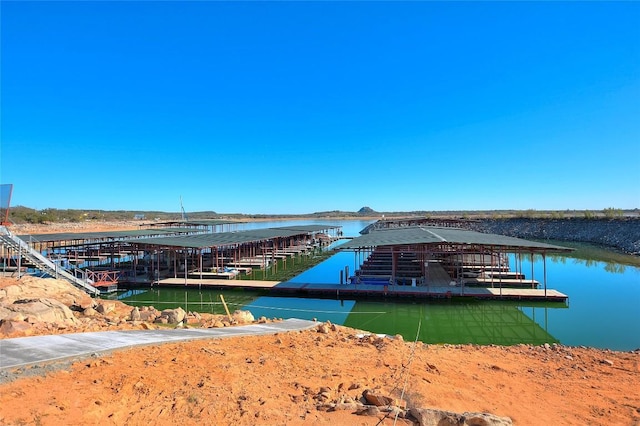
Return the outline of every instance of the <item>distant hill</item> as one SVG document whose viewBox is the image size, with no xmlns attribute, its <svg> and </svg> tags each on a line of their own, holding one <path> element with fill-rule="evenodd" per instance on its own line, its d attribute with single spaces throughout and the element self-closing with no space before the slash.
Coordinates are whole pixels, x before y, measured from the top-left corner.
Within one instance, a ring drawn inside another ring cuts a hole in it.
<svg viewBox="0 0 640 426">
<path fill-rule="evenodd" d="M 357 213 L 362 215 L 367 214 L 373 214 L 377 213 L 376 211 L 369 207 L 365 206 L 366 207 L 362 207 Z"/>
</svg>

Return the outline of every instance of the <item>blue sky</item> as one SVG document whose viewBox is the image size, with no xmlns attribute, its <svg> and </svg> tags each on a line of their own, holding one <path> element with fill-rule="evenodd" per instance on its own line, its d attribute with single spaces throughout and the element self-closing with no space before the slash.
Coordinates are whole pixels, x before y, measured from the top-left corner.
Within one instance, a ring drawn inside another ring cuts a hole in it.
<svg viewBox="0 0 640 426">
<path fill-rule="evenodd" d="M 38 208 L 180 211 L 180 196 L 187 211 L 212 210 L 221 213 L 308 213 L 330 210 L 355 211 L 366 205 L 378 211 L 524 209 L 591 209 L 640 207 L 640 2 L 17 2 L 1 2 L 1 182 L 14 184 L 12 204 Z"/>
</svg>

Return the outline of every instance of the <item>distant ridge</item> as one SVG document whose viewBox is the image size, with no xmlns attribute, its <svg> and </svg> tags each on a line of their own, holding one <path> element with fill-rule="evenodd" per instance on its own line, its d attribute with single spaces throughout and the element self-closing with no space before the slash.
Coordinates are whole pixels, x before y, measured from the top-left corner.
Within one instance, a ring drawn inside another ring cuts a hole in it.
<svg viewBox="0 0 640 426">
<path fill-rule="evenodd" d="M 361 214 L 372 214 L 377 213 L 376 211 L 371 208 L 367 206 L 363 207 L 356 213 Z"/>
</svg>

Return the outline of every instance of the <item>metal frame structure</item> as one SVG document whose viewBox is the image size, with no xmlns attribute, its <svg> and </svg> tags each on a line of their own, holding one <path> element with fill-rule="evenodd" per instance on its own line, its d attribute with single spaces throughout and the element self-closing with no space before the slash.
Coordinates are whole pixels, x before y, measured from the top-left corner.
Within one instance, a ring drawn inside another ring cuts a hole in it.
<svg viewBox="0 0 640 426">
<path fill-rule="evenodd" d="M 221 268 L 231 263 L 236 264 L 246 257 L 259 258 L 259 267 L 264 269 L 276 264 L 277 259 L 290 255 L 295 247 L 306 246 L 311 242 L 324 243 L 336 239 L 327 235 L 332 233 L 339 234 L 341 227 L 332 225 L 305 225 L 229 232 L 206 232 L 205 226 L 144 229 L 125 231 L 23 235 L 22 239 L 35 249 L 46 254 L 60 264 L 75 265 L 82 263 L 95 274 L 107 267 L 120 273 L 119 282 L 130 280 L 137 282 L 138 269 L 143 270 L 144 282 L 158 282 L 162 271 L 172 273 L 174 279 L 183 274 L 186 284 L 189 275 L 196 271 L 202 280 L 205 266 L 212 268 Z M 118 266 L 122 261 L 131 263 L 130 270 Z"/>
<path fill-rule="evenodd" d="M 506 267 L 505 254 L 516 253 L 516 260 L 521 258 L 521 253 L 542 254 L 544 267 L 543 277 L 544 295 L 547 295 L 546 254 L 569 252 L 574 249 L 495 234 L 488 234 L 457 228 L 428 226 L 401 226 L 394 227 L 372 228 L 365 234 L 341 245 L 335 250 L 354 251 L 354 264 L 356 270 L 375 254 L 383 252 L 390 253 L 391 260 L 389 282 L 390 287 L 404 284 L 397 280 L 403 278 L 400 273 L 401 257 L 410 254 L 415 256 L 415 260 L 420 266 L 420 279 L 418 283 L 414 281 L 411 285 L 429 286 L 431 282 L 429 262 L 442 262 L 448 258 L 450 262 L 444 264 L 449 268 L 447 272 L 451 278 L 450 285 L 459 287 L 461 296 L 465 294 L 465 285 L 468 281 L 464 277 L 465 259 L 482 257 L 484 268 L 489 270 L 491 279 L 485 283 L 487 287 L 499 288 L 502 296 L 503 285 L 508 284 L 501 274 L 492 271 L 501 271 Z M 533 265 L 531 280 L 524 280 L 521 273 L 522 267 L 520 260 L 519 271 L 517 264 L 515 275 L 520 277 L 520 283 L 524 285 L 529 281 L 532 287 L 535 281 L 533 275 Z M 387 260 L 386 267 L 390 267 Z"/>
</svg>

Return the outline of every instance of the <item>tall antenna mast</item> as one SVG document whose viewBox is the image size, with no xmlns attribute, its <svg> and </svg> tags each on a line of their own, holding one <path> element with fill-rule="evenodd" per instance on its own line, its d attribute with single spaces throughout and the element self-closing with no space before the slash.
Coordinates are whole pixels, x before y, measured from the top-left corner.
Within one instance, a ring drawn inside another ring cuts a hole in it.
<svg viewBox="0 0 640 426">
<path fill-rule="evenodd" d="M 182 196 L 180 196 L 180 200 L 181 214 L 182 221 L 187 221 L 188 219 L 187 215 L 186 215 L 184 207 L 183 208 Z"/>
</svg>

